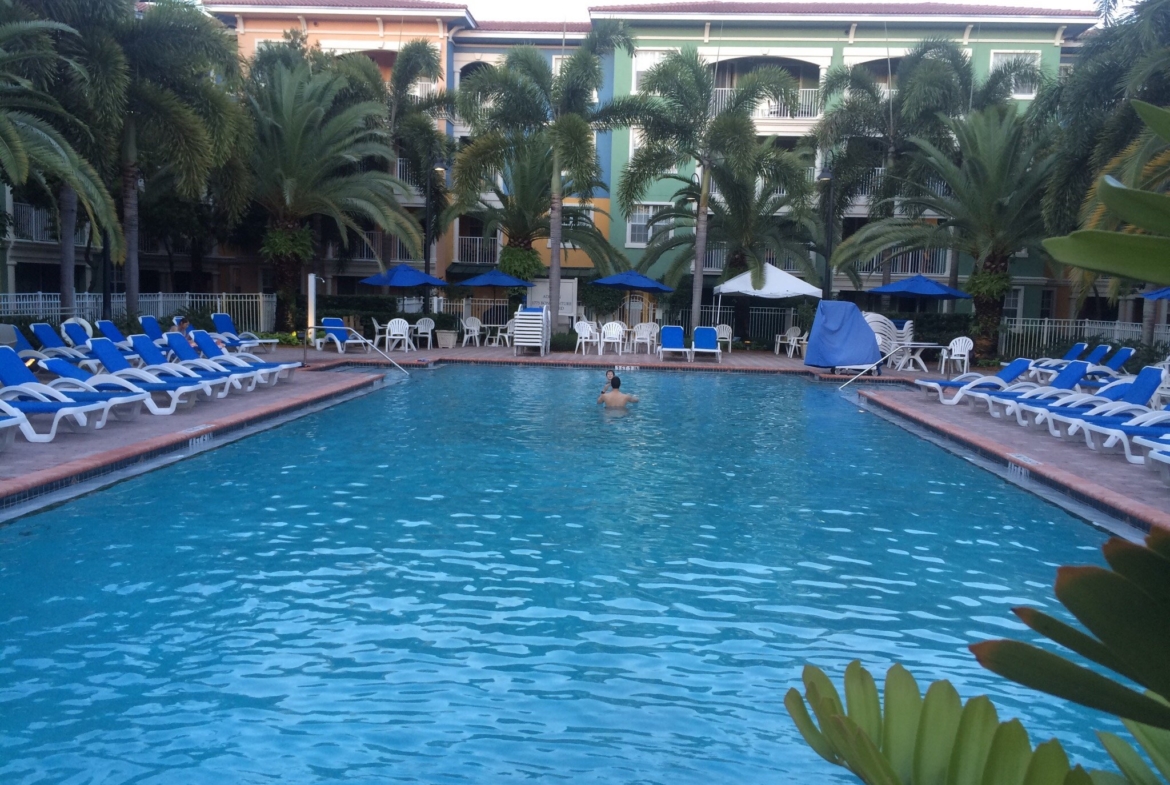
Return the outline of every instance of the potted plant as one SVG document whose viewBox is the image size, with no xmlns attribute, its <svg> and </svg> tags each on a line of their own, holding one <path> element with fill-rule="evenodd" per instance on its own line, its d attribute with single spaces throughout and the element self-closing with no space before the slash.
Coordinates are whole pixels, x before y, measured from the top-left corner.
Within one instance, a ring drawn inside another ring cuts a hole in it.
<svg viewBox="0 0 1170 785">
<path fill-rule="evenodd" d="M 457 332 L 453 330 L 435 330 L 437 348 L 442 349 L 449 349 L 455 347 L 457 338 Z"/>
</svg>

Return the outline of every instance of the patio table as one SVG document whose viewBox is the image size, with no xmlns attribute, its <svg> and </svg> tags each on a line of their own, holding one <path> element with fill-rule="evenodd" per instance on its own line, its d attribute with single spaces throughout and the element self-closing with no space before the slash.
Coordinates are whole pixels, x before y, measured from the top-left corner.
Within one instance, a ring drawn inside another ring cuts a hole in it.
<svg viewBox="0 0 1170 785">
<path fill-rule="evenodd" d="M 923 342 L 908 342 L 897 345 L 898 354 L 894 355 L 897 357 L 896 369 L 900 371 L 908 368 L 912 370 L 917 366 L 923 373 L 927 373 L 928 369 L 922 357 L 923 352 L 928 349 L 940 349 L 947 348 L 939 344 Z"/>
</svg>

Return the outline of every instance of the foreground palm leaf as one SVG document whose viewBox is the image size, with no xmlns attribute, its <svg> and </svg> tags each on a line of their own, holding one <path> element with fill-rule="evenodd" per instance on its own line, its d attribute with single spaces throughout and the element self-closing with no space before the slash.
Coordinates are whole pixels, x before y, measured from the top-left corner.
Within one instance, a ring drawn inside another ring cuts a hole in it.
<svg viewBox="0 0 1170 785">
<path fill-rule="evenodd" d="M 1146 694 L 1054 653 L 1027 643 L 1003 640 L 984 642 L 970 646 L 981 665 L 1007 678 L 1033 688 L 1138 723 L 1170 731 L 1170 583 L 1170 533 L 1154 529 L 1147 538 L 1147 547 L 1113 537 L 1102 549 L 1111 569 L 1095 567 L 1063 567 L 1058 570 L 1056 596 L 1088 631 L 1079 630 L 1033 608 L 1016 608 L 1012 611 L 1031 628 L 1060 645 L 1146 689 Z"/>
<path fill-rule="evenodd" d="M 1113 177 L 1105 176 L 1097 186 L 1097 195 L 1103 205 L 1125 225 L 1122 231 L 1080 230 L 1064 237 L 1052 238 L 1044 242 L 1045 249 L 1057 260 L 1068 265 L 1101 273 L 1160 284 L 1170 284 L 1170 195 L 1128 188 Z M 1133 106 L 1152 132 L 1164 142 L 1170 143 L 1170 111 L 1134 100 Z"/>
<path fill-rule="evenodd" d="M 886 676 L 884 706 L 872 675 L 855 660 L 845 669 L 845 704 L 825 674 L 813 665 L 804 667 L 805 696 L 793 687 L 785 696 L 785 705 L 805 741 L 825 760 L 848 769 L 868 785 L 1085 785 L 1110 782 L 1109 776 L 1096 771 L 1092 778 L 1081 766 L 1071 767 L 1066 753 L 1055 738 L 1032 749 L 1028 734 L 1018 720 L 1000 722 L 993 704 L 983 695 L 963 703 L 953 686 L 945 680 L 931 684 L 924 699 L 913 676 L 899 664 L 891 667 Z"/>
</svg>

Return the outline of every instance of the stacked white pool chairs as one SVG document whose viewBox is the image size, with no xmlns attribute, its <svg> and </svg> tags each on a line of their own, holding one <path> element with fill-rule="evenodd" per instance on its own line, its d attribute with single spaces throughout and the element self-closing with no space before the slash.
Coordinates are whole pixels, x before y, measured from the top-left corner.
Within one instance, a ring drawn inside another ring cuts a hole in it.
<svg viewBox="0 0 1170 785">
<path fill-rule="evenodd" d="M 1134 352 L 1120 349 L 1110 361 L 1101 362 L 1108 347 L 1098 347 L 1083 360 L 1047 359 L 1041 361 L 1050 381 L 1013 381 L 1037 364 L 1024 359 L 1015 359 L 994 376 L 967 374 L 950 381 L 917 380 L 918 387 L 948 405 L 966 402 L 974 408 L 984 406 L 994 418 L 1050 434 L 1071 444 L 1082 442 L 1097 453 L 1123 455 L 1129 463 L 1159 471 L 1164 482 L 1170 486 L 1170 403 L 1161 409 L 1154 405 L 1170 381 L 1170 371 L 1161 365 L 1146 367 L 1134 376 L 1118 373 Z M 1082 355 L 1087 347 L 1081 344 L 1068 353 Z M 949 399 L 944 393 L 955 391 Z"/>
</svg>

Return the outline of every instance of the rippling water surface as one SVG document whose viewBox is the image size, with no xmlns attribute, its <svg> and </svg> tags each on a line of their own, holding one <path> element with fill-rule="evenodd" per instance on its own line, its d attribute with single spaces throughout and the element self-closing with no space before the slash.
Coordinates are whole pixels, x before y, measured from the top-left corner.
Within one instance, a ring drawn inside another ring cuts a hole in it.
<svg viewBox="0 0 1170 785">
<path fill-rule="evenodd" d="M 0 528 L 0 781 L 7 783 L 250 783 L 563 781 L 577 783 L 852 783 L 802 745 L 781 703 L 806 661 L 825 667 L 836 680 L 853 657 L 882 672 L 897 659 L 925 681 L 950 677 L 964 695 L 989 692 L 1004 715 L 1022 716 L 1036 740 L 1055 733 L 1082 759 L 1103 763 L 1089 728 L 1108 726 L 1104 718 L 1005 683 L 977 667 L 964 647 L 973 640 L 1023 633 L 1008 608 L 1027 603 L 1064 616 L 1050 589 L 1057 563 L 1096 563 L 1103 536 L 1079 520 L 844 402 L 830 386 L 767 377 L 630 372 L 624 382 L 645 400 L 626 417 L 605 414 L 592 403 L 603 381 L 597 372 L 453 366 Z"/>
</svg>

